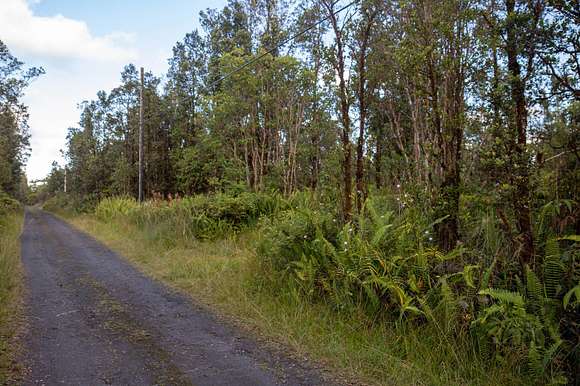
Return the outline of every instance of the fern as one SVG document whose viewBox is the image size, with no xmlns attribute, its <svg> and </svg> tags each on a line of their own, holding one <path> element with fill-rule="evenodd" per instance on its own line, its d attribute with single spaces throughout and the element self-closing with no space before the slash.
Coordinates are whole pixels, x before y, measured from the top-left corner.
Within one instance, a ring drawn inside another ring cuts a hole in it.
<svg viewBox="0 0 580 386">
<path fill-rule="evenodd" d="M 556 299 L 562 287 L 562 282 L 564 274 L 564 268 L 560 258 L 560 253 L 558 241 L 554 239 L 550 239 L 546 241 L 544 264 L 543 263 L 544 279 L 544 284 L 546 291 L 546 296 L 551 299 Z"/>
<path fill-rule="evenodd" d="M 519 293 L 503 289 L 497 289 L 490 288 L 479 291 L 479 295 L 485 295 L 489 296 L 493 299 L 502 303 L 506 304 L 510 304 L 518 307 L 525 308 L 525 302 L 523 296 Z"/>
<path fill-rule="evenodd" d="M 551 238 L 546 241 L 545 250 L 545 256 L 547 257 L 558 256 L 560 255 L 560 251 L 558 243 L 556 239 Z"/>
<path fill-rule="evenodd" d="M 497 256 L 495 256 L 492 262 L 489 267 L 485 270 L 482 278 L 482 282 L 481 284 L 482 288 L 489 288 L 491 280 L 492 277 L 497 263 Z"/>
<path fill-rule="evenodd" d="M 541 377 L 543 372 L 544 367 L 542 362 L 542 354 L 539 347 L 536 344 L 534 340 L 532 340 L 529 349 L 528 348 L 527 363 L 528 371 L 532 377 L 537 378 Z"/>
<path fill-rule="evenodd" d="M 539 315 L 543 307 L 543 300 L 544 298 L 542 286 L 540 282 L 534 272 L 527 266 L 525 267 L 526 273 L 526 282 L 527 304 L 529 311 L 537 315 Z"/>
<path fill-rule="evenodd" d="M 570 304 L 572 309 L 580 305 L 580 283 L 574 287 L 567 292 L 563 298 L 563 305 L 564 309 L 568 309 L 568 307 Z M 572 296 L 574 296 L 575 300 L 572 299 Z"/>
</svg>

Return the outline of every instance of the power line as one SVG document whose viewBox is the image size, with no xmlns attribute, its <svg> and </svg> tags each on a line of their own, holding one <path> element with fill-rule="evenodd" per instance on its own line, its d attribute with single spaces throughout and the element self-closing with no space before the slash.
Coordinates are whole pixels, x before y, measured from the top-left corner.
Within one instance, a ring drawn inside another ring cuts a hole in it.
<svg viewBox="0 0 580 386">
<path fill-rule="evenodd" d="M 214 86 L 219 83 L 236 73 L 258 61 L 286 44 L 291 41 L 311 30 L 327 20 L 332 16 L 336 15 L 352 6 L 361 0 L 353 0 L 353 1 L 334 12 L 316 22 L 305 29 L 295 34 L 284 40 L 279 44 L 256 57 L 246 62 L 237 68 L 226 74 L 210 84 L 208 88 L 210 89 Z"/>
</svg>

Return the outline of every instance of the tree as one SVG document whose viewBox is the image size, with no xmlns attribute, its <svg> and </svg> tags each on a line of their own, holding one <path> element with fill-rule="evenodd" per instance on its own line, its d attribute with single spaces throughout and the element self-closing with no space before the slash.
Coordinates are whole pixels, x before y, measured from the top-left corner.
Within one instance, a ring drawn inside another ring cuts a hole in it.
<svg viewBox="0 0 580 386">
<path fill-rule="evenodd" d="M 44 73 L 43 68 L 34 68 L 24 69 L 22 63 L 10 53 L 7 46 L 0 40 L 0 189 L 14 196 L 18 196 L 20 184 L 24 173 L 23 169 L 28 155 L 29 141 L 28 122 L 28 108 L 20 100 L 23 95 L 24 90 L 35 78 Z"/>
<path fill-rule="evenodd" d="M 342 25 L 337 14 L 337 3 L 329 0 L 320 0 L 321 4 L 325 8 L 330 21 L 331 27 L 334 34 L 334 42 L 328 53 L 328 59 L 332 67 L 333 72 L 331 80 L 335 74 L 338 79 L 336 87 L 341 124 L 340 137 L 343 155 L 342 164 L 342 171 L 343 175 L 342 182 L 342 209 L 344 221 L 348 222 L 352 217 L 352 154 L 351 131 L 352 131 L 350 114 L 351 106 L 351 97 L 348 89 L 346 69 L 346 42 L 345 29 L 348 27 L 345 20 Z M 345 16 L 344 20 L 350 19 Z"/>
<path fill-rule="evenodd" d="M 365 146 L 365 130 L 367 123 L 368 105 L 367 101 L 370 93 L 367 76 L 368 67 L 367 62 L 368 51 L 371 45 L 371 32 L 375 25 L 375 20 L 379 11 L 378 6 L 369 1 L 361 2 L 360 11 L 361 15 L 355 28 L 354 45 L 352 54 L 355 58 L 355 65 L 357 80 L 357 84 L 355 93 L 358 101 L 358 110 L 359 114 L 358 119 L 359 127 L 356 150 L 356 169 L 355 173 L 356 195 L 356 202 L 357 212 L 360 213 L 366 196 L 364 156 Z"/>
</svg>

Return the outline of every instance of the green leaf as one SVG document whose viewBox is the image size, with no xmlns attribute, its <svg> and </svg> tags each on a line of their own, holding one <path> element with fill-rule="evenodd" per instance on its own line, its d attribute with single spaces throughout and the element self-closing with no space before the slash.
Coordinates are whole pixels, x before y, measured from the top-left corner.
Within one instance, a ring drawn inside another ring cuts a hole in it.
<svg viewBox="0 0 580 386">
<path fill-rule="evenodd" d="M 580 304 L 580 284 L 579 284 L 577 285 L 567 292 L 563 298 L 563 306 L 566 310 L 567 309 L 571 299 L 573 295 L 577 298 L 576 299 L 572 304 L 574 308 L 577 304 Z"/>
<path fill-rule="evenodd" d="M 580 242 L 580 235 L 569 235 L 565 236 L 558 238 L 558 240 L 567 240 L 576 242 Z"/>
</svg>

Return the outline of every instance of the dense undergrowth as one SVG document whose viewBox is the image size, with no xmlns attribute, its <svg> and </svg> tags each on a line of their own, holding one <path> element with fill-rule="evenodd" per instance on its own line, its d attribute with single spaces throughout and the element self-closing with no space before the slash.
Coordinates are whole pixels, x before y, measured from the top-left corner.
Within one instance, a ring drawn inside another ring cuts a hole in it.
<svg viewBox="0 0 580 386">
<path fill-rule="evenodd" d="M 367 200 L 362 213 L 347 224 L 341 224 L 331 201 L 308 193 L 299 193 L 287 199 L 277 195 L 243 193 L 236 195 L 217 194 L 166 201 L 154 200 L 140 205 L 130 198 L 105 199 L 98 204 L 93 212 L 100 223 L 120 226 L 139 240 L 162 249 L 182 248 L 182 264 L 151 257 L 147 264 L 166 279 L 180 283 L 181 287 L 201 285 L 186 283 L 197 280 L 207 283 L 215 280 L 230 288 L 229 295 L 215 298 L 219 292 L 211 283 L 210 300 L 222 304 L 231 304 L 226 309 L 240 314 L 240 304 L 252 303 L 267 322 L 265 329 L 300 309 L 321 309 L 327 319 L 317 334 L 321 341 L 303 343 L 310 351 L 375 383 L 389 383 L 389 372 L 406 370 L 376 364 L 385 358 L 385 352 L 410 366 L 405 381 L 429 384 L 462 383 L 487 384 L 515 383 L 562 384 L 575 382 L 579 363 L 580 275 L 578 236 L 551 231 L 548 225 L 558 213 L 545 206 L 539 209 L 538 233 L 542 237 L 538 247 L 539 254 L 533 267 L 520 267 L 501 228 L 502 224 L 480 198 L 464 197 L 462 201 L 462 229 L 466 241 L 450 253 L 439 252 L 433 239 L 434 228 L 441 219 L 428 223 L 425 219 L 434 217 L 406 198 L 376 195 Z M 187 247 L 199 253 L 200 245 L 210 248 L 241 233 L 246 238 L 244 258 L 230 263 L 217 259 L 222 268 L 229 265 L 229 276 L 210 268 L 214 263 L 188 256 Z M 342 330 L 342 359 L 332 359 L 338 353 L 322 342 L 332 331 L 332 323 L 347 323 L 353 330 Z M 286 326 L 285 334 L 293 340 L 303 328 L 297 320 Z M 377 354 L 348 346 L 354 337 L 368 343 Z M 420 364 L 413 351 L 421 352 L 426 362 Z M 370 338 L 387 339 L 391 340 L 369 343 Z M 272 308 L 272 301 L 286 305 Z M 314 323 L 316 316 L 301 323 Z M 490 371 L 497 374 L 486 380 Z M 223 284 L 224 279 L 235 283 Z"/>
<path fill-rule="evenodd" d="M 17 351 L 14 338 L 18 324 L 17 319 L 20 309 L 20 296 L 21 274 L 19 258 L 20 243 L 19 238 L 22 225 L 22 216 L 20 204 L 0 191 L 0 385 L 16 384 L 17 368 L 15 357 Z"/>
<path fill-rule="evenodd" d="M 514 275 L 518 268 L 495 248 L 498 225 L 486 224 L 493 219 L 482 215 L 482 223 L 472 232 L 481 232 L 484 239 L 469 245 L 463 245 L 446 254 L 439 252 L 431 243 L 434 224 L 423 224 L 412 208 L 396 216 L 392 211 L 376 210 L 374 201 L 368 200 L 364 213 L 351 223 L 341 226 L 330 215 L 307 208 L 287 211 L 265 221 L 265 234 L 258 248 L 259 260 L 281 285 L 281 289 L 293 291 L 299 296 L 329 303 L 337 310 L 349 312 L 362 307 L 371 319 L 416 326 L 434 325 L 442 339 L 470 341 L 480 360 L 512 363 L 523 376 L 538 383 L 563 384 L 574 381 L 578 356 L 578 307 L 580 298 L 578 236 L 545 239 L 542 256 L 535 269 L 525 267 L 526 277 Z"/>
</svg>

